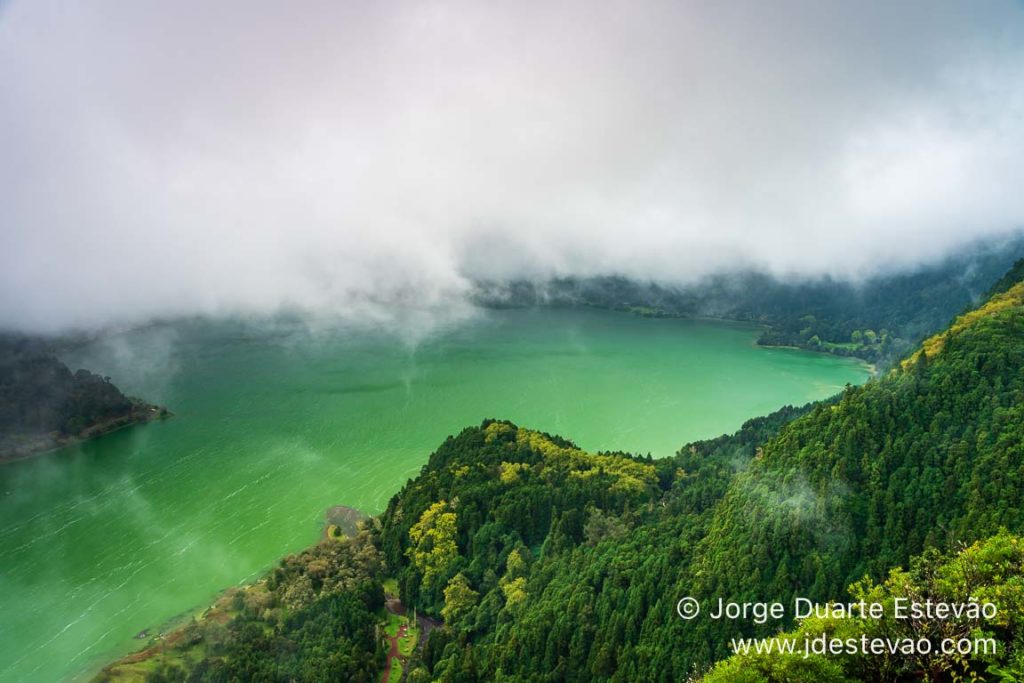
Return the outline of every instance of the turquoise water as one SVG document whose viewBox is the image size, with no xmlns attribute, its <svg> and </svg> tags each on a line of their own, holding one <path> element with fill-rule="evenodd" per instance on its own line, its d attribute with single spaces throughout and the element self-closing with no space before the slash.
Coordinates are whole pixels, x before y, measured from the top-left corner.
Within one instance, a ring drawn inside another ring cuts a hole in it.
<svg viewBox="0 0 1024 683">
<path fill-rule="evenodd" d="M 383 332 L 291 323 L 192 322 L 150 327 L 100 339 L 65 355 L 69 365 L 107 374 L 126 391 L 167 405 L 176 416 L 165 422 L 133 427 L 68 449 L 0 467 L 0 605 L 0 681 L 56 681 L 89 677 L 103 664 L 144 644 L 132 638 L 144 629 L 158 630 L 168 619 L 211 601 L 219 590 L 256 577 L 282 556 L 316 541 L 326 507 L 340 503 L 376 514 L 446 436 L 492 416 L 569 437 L 586 449 L 670 455 L 687 441 L 735 430 L 747 418 L 834 394 L 846 384 L 866 381 L 867 369 L 855 362 L 825 355 L 755 347 L 756 330 L 745 326 L 680 320 L 653 320 L 600 311 L 515 310 L 490 312 L 438 330 L 415 343 Z"/>
</svg>

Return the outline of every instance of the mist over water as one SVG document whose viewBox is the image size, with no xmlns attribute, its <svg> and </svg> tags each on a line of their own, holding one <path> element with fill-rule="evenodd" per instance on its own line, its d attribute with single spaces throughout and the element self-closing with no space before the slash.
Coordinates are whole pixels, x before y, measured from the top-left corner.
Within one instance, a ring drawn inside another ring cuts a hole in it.
<svg viewBox="0 0 1024 683">
<path fill-rule="evenodd" d="M 116 432 L 81 445 L 0 467 L 0 600 L 6 615 L 0 622 L 0 679 L 9 682 L 79 678 L 144 643 L 132 637 L 145 629 L 155 632 L 170 618 L 208 604 L 219 590 L 260 575 L 282 556 L 315 542 L 327 507 L 341 503 L 376 514 L 446 436 L 492 416 L 573 438 L 584 448 L 670 455 L 687 441 L 734 430 L 748 417 L 827 396 L 867 377 L 866 369 L 852 360 L 753 345 L 757 330 L 741 325 L 646 319 L 599 311 L 516 310 L 487 312 L 414 341 L 387 331 L 279 320 L 273 326 L 241 321 L 188 321 L 147 327 L 100 339 L 65 354 L 66 362 L 107 374 L 128 392 L 159 399 L 174 410 L 174 418 Z"/>
<path fill-rule="evenodd" d="M 63 3 L 52 0 L 13 0 L 0 7 L 0 327 L 47 331 L 193 315 L 272 314 L 283 310 L 398 323 L 396 305 L 446 316 L 478 281 L 614 274 L 679 284 L 719 271 L 750 267 L 782 276 L 862 278 L 874 272 L 932 261 L 977 238 L 1001 235 L 1024 226 L 1024 156 L 1024 7 L 1018 2 L 644 2 L 522 2 L 493 5 L 453 0 L 375 4 L 314 0 L 298 8 L 268 1 Z"/>
</svg>

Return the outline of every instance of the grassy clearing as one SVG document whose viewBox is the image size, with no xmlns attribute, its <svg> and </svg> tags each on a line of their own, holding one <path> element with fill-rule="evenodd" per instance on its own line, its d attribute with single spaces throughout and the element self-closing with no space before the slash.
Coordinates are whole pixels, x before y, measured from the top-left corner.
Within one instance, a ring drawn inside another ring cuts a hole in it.
<svg viewBox="0 0 1024 683">
<path fill-rule="evenodd" d="M 398 644 L 398 648 L 401 655 L 406 657 L 410 656 L 415 648 L 419 638 L 419 629 L 411 625 L 410 625 L 405 636 L 399 639 Z"/>
<path fill-rule="evenodd" d="M 386 633 L 390 637 L 394 637 L 396 636 L 401 625 L 407 622 L 405 617 L 388 612 L 387 615 L 387 622 L 385 628 Z"/>
</svg>

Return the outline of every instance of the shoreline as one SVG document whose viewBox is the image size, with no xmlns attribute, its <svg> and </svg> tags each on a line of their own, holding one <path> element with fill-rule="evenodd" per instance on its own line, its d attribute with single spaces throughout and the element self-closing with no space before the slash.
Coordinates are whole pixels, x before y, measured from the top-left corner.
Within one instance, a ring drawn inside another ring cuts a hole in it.
<svg viewBox="0 0 1024 683">
<path fill-rule="evenodd" d="M 238 595 L 265 589 L 268 578 L 284 557 L 278 557 L 265 568 L 249 575 L 232 586 L 219 589 L 213 593 L 211 602 L 201 604 L 178 613 L 157 625 L 145 628 L 131 639 L 136 642 L 145 641 L 144 645 L 134 648 L 113 660 L 100 654 L 94 671 L 81 680 L 97 683 L 101 681 L 133 680 L 131 671 L 123 668 L 142 663 L 169 652 L 186 636 L 187 629 L 194 623 L 216 622 L 224 625 L 238 614 L 233 604 Z M 336 505 L 325 509 L 323 526 L 316 540 L 310 545 L 295 553 L 301 553 L 315 546 L 355 535 L 359 523 L 372 517 L 351 506 Z M 342 533 L 334 534 L 335 529 Z"/>
<path fill-rule="evenodd" d="M 855 361 L 869 372 L 869 379 L 873 379 L 879 375 L 877 365 L 857 356 L 850 355 L 846 356 L 825 351 L 820 351 L 803 347 L 792 345 L 760 344 L 755 342 L 754 346 L 767 349 L 786 349 L 828 356 Z"/>
<path fill-rule="evenodd" d="M 224 623 L 232 617 L 231 603 L 240 592 L 255 590 L 265 583 L 269 569 L 233 585 L 217 590 L 212 596 L 212 600 L 181 612 L 150 628 L 144 629 L 131 638 L 132 642 L 146 641 L 144 645 L 134 648 L 112 661 L 109 656 L 98 654 L 92 671 L 83 670 L 81 681 L 96 682 L 106 680 L 118 680 L 121 673 L 118 668 L 145 662 L 165 652 L 180 642 L 191 624 L 213 621 Z"/>
<path fill-rule="evenodd" d="M 582 304 L 582 308 L 588 308 L 626 314 L 635 317 L 650 320 L 687 320 L 708 323 L 715 323 L 746 326 L 763 331 L 771 330 L 772 326 L 766 323 L 745 319 L 725 316 L 703 315 L 696 315 L 668 312 L 659 310 L 653 313 L 644 313 L 630 308 L 608 307 L 589 304 Z M 820 349 L 813 349 L 801 346 L 784 344 L 762 344 L 755 340 L 754 346 L 765 348 L 773 348 L 797 350 L 805 352 L 855 360 L 862 364 L 869 373 L 869 378 L 876 378 L 879 374 L 877 365 L 856 355 L 844 355 Z"/>
<path fill-rule="evenodd" d="M 83 443 L 123 429 L 173 417 L 173 413 L 164 407 L 140 402 L 134 405 L 131 412 L 87 427 L 78 434 L 62 436 L 55 432 L 26 436 L 25 442 L 0 453 L 0 465 L 27 460 L 55 452 L 74 445 Z"/>
</svg>

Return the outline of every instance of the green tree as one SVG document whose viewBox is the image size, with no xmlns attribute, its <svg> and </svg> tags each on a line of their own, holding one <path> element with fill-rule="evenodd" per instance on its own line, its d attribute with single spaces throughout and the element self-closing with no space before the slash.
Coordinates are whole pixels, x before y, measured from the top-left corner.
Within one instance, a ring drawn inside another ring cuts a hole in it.
<svg viewBox="0 0 1024 683">
<path fill-rule="evenodd" d="M 477 604 L 479 597 L 479 593 L 472 589 L 468 580 L 463 573 L 459 571 L 449 582 L 444 591 L 444 606 L 441 611 L 442 618 L 449 624 L 456 622 Z"/>
<path fill-rule="evenodd" d="M 448 503 L 442 499 L 425 510 L 418 522 L 409 529 L 410 546 L 405 552 L 414 565 L 423 575 L 423 583 L 430 588 L 438 579 L 446 574 L 458 557 L 458 548 L 456 542 L 456 513 L 447 511 Z"/>
</svg>

